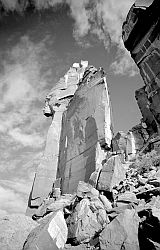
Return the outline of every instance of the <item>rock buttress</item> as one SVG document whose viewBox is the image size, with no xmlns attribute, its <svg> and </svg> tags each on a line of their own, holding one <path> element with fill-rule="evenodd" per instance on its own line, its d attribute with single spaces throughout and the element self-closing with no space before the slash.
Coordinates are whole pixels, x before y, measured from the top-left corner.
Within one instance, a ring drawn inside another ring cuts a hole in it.
<svg viewBox="0 0 160 250">
<path fill-rule="evenodd" d="M 76 189 L 79 181 L 88 181 L 92 172 L 101 168 L 101 164 L 105 157 L 105 150 L 109 150 L 112 137 L 110 107 L 110 102 L 106 80 L 104 73 L 101 69 L 97 71 L 94 67 L 90 67 L 85 72 L 82 81 L 73 98 L 70 102 L 66 111 L 63 113 L 59 157 L 57 177 L 62 179 L 62 193 L 73 193 Z"/>
<path fill-rule="evenodd" d="M 130 51 L 132 57 L 139 68 L 140 72 L 145 84 L 145 90 L 148 101 L 148 107 L 154 118 L 156 122 L 157 126 L 157 133 L 160 125 L 160 66 L 159 68 L 160 60 L 160 6 L 160 0 L 151 0 L 149 1 L 143 1 L 143 6 L 141 6 L 141 1 L 136 1 L 131 8 L 123 25 L 122 37 L 124 42 L 125 47 Z M 153 121 L 153 130 L 155 130 L 155 124 Z M 143 113 L 144 112 L 148 111 L 143 109 Z M 144 117 L 144 113 L 142 114 Z"/>
<path fill-rule="evenodd" d="M 31 215 L 34 211 L 34 209 L 37 209 L 43 201 L 49 194 L 52 190 L 53 184 L 56 178 L 58 161 L 59 151 L 59 143 L 61 132 L 62 117 L 63 113 L 67 108 L 69 102 L 73 97 L 76 90 L 79 82 L 82 77 L 88 62 L 84 61 L 81 61 L 81 65 L 78 63 L 73 64 L 73 65 L 65 75 L 66 76 L 62 77 L 56 85 L 46 97 L 46 103 L 44 109 L 44 115 L 52 117 L 52 122 L 50 127 L 48 131 L 45 150 L 39 166 L 38 166 L 33 183 L 32 189 L 29 198 L 27 211 L 26 213 Z"/>
</svg>

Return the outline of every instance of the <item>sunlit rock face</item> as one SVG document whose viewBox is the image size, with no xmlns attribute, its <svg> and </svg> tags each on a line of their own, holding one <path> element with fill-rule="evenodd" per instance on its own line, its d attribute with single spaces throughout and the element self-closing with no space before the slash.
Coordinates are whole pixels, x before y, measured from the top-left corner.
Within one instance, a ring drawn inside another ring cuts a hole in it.
<svg viewBox="0 0 160 250">
<path fill-rule="evenodd" d="M 70 102 L 67 109 L 63 114 L 62 125 L 62 129 L 60 141 L 60 145 L 58 169 L 57 176 L 62 178 L 62 193 L 73 193 L 77 187 L 79 180 L 87 182 L 89 179 L 92 172 L 101 168 L 102 161 L 105 157 L 105 150 L 109 149 L 112 137 L 111 126 L 110 103 L 107 84 L 104 72 L 93 67 L 89 67 L 85 72 L 82 81 L 73 98 Z"/>
<path fill-rule="evenodd" d="M 154 120 L 152 130 L 155 130 L 155 122 L 159 127 L 160 121 L 160 66 L 159 68 L 160 60 L 160 5 L 160 0 L 144 1 L 139 0 L 132 6 L 125 21 L 123 25 L 123 29 L 122 36 L 124 43 L 125 47 L 130 51 L 132 57 L 139 68 L 142 77 L 145 85 L 143 93 L 143 99 L 146 92 L 146 97 L 148 100 L 148 107 L 151 112 L 150 119 L 153 113 L 152 119 Z M 141 105 L 138 97 L 138 103 L 142 112 L 143 117 L 147 116 L 148 112 L 146 108 L 146 101 Z"/>
<path fill-rule="evenodd" d="M 61 132 L 62 117 L 63 113 L 67 108 L 68 104 L 73 97 L 75 92 L 78 87 L 79 82 L 82 78 L 86 67 L 88 66 L 88 62 L 82 60 L 81 65 L 78 63 L 73 64 L 73 65 L 65 75 L 66 76 L 62 77 L 56 85 L 46 97 L 45 106 L 43 110 L 45 116 L 52 118 L 52 122 L 47 135 L 46 144 L 43 157 L 40 164 L 37 169 L 34 180 L 28 206 L 31 208 L 37 208 L 48 195 L 52 191 L 52 187 L 56 177 L 59 153 L 59 143 Z M 28 211 L 29 214 L 29 208 Z"/>
<path fill-rule="evenodd" d="M 56 178 L 61 178 L 61 187 L 62 193 L 73 193 L 78 184 L 79 181 L 88 181 L 92 172 L 101 168 L 102 166 L 102 162 L 105 158 L 106 151 L 110 149 L 111 140 L 112 138 L 110 101 L 105 74 L 102 68 L 97 69 L 92 66 L 88 66 L 88 62 L 82 60 L 80 64 L 75 62 L 73 65 L 65 75 L 56 85 L 46 97 L 45 106 L 43 111 L 45 116 L 52 118 L 52 122 L 48 132 L 44 154 L 40 164 L 37 169 L 34 180 L 29 200 L 27 213 L 30 214 L 33 208 L 37 209 L 42 202 L 52 191 L 54 182 Z"/>
</svg>

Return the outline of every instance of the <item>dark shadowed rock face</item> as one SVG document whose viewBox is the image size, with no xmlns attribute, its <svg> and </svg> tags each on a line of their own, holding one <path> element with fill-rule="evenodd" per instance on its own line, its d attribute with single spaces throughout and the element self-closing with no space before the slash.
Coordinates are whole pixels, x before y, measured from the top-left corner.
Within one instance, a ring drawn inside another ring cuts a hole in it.
<svg viewBox="0 0 160 250">
<path fill-rule="evenodd" d="M 145 84 L 143 91 L 143 104 L 140 100 L 139 95 L 142 90 L 136 93 L 138 104 L 145 120 L 149 113 L 150 120 L 145 121 L 149 124 L 150 129 L 155 130 L 155 121 L 156 121 L 158 128 L 160 123 L 160 66 L 159 68 L 160 60 L 160 4 L 160 0 L 154 0 L 149 3 L 146 0 L 146 5 L 136 4 L 133 5 L 129 12 L 126 20 L 123 25 L 123 30 L 122 35 L 125 47 L 130 51 L 132 57 L 139 68 L 140 72 Z M 148 108 L 146 105 L 147 100 L 148 101 Z M 144 98 L 146 94 L 147 99 Z M 147 107 L 149 110 L 148 112 Z"/>
<path fill-rule="evenodd" d="M 100 156 L 105 154 L 101 147 L 110 147 L 111 139 L 112 138 L 110 114 L 110 103 L 107 86 L 105 81 L 103 72 L 95 70 L 93 74 L 91 70 L 87 75 L 87 83 L 84 77 L 84 80 L 77 90 L 73 98 L 70 102 L 66 111 L 63 113 L 59 155 L 57 178 L 62 177 L 62 193 L 73 193 L 77 186 L 79 180 L 87 182 L 89 180 L 91 173 L 100 168 L 99 164 L 102 160 Z"/>
<path fill-rule="evenodd" d="M 154 116 L 149 107 L 149 102 L 146 91 L 145 92 L 145 87 L 143 87 L 141 88 L 137 90 L 136 89 L 135 96 L 136 100 L 140 110 L 143 117 L 143 121 L 146 123 L 147 127 L 147 131 L 149 135 L 151 135 L 156 132 L 157 132 L 157 127 Z"/>
</svg>

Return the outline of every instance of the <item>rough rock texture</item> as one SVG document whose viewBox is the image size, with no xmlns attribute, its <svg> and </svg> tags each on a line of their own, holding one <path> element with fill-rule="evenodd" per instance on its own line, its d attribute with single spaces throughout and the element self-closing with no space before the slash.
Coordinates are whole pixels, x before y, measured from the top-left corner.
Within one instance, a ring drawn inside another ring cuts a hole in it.
<svg viewBox="0 0 160 250">
<path fill-rule="evenodd" d="M 115 154 L 124 155 L 124 157 L 126 160 L 130 160 L 134 158 L 136 154 L 137 153 L 141 150 L 148 140 L 150 135 L 149 135 L 147 127 L 147 128 L 142 125 L 143 124 L 145 124 L 142 121 L 141 123 L 131 128 L 128 132 L 129 133 L 125 133 L 121 131 L 117 133 L 115 137 L 112 140 L 112 149 Z"/>
<path fill-rule="evenodd" d="M 65 223 L 63 212 L 60 210 L 54 214 L 52 214 L 37 227 L 34 229 L 32 231 L 28 236 L 24 245 L 23 250 L 44 250 L 63 249 L 65 244 L 67 240 L 68 229 L 67 228 L 66 221 Z"/>
<path fill-rule="evenodd" d="M 145 120 L 149 112 L 148 113 L 147 107 L 151 113 L 149 114 L 150 120 L 146 121 L 147 123 L 149 122 L 149 129 L 153 131 L 158 130 L 155 132 L 159 131 L 160 117 L 160 70 L 159 66 L 160 60 L 160 18 L 159 14 L 160 8 L 160 4 L 159 0 L 155 0 L 153 1 L 149 1 L 149 6 L 147 3 L 145 8 L 145 0 L 141 7 L 138 0 L 132 7 L 129 12 L 126 20 L 123 25 L 123 30 L 122 35 L 125 47 L 130 51 L 132 57 L 136 63 L 140 70 L 140 73 L 143 79 L 145 84 L 145 88 L 143 90 L 143 99 L 144 103 L 138 101 L 143 116 Z M 148 100 L 148 104 L 146 107 L 146 100 L 144 101 L 144 92 L 145 92 Z M 151 114 L 152 112 L 155 122 L 152 120 Z M 155 128 L 155 123 L 156 121 L 157 128 Z"/>
<path fill-rule="evenodd" d="M 145 122 L 147 126 L 146 130 L 150 136 L 157 131 L 157 127 L 154 116 L 150 109 L 149 108 L 149 102 L 146 91 L 145 92 L 145 87 L 143 87 L 135 91 L 135 97 L 143 118 L 143 122 Z"/>
<path fill-rule="evenodd" d="M 110 147 L 112 137 L 111 126 L 110 103 L 106 79 L 102 70 L 98 70 L 91 66 L 85 73 L 81 84 L 77 90 L 73 98 L 70 102 L 67 109 L 63 114 L 60 144 L 57 178 L 62 178 L 62 193 L 73 193 L 77 186 L 79 180 L 88 181 L 92 172 L 101 168 L 101 163 L 105 156 L 104 151 Z"/>
<path fill-rule="evenodd" d="M 77 244 L 89 242 L 94 236 L 102 230 L 107 218 L 105 210 L 103 205 L 101 201 L 97 198 L 91 201 L 87 198 L 83 198 L 80 202 L 75 208 L 75 209 L 72 214 L 68 219 L 67 221 L 68 231 L 68 240 L 73 239 L 75 240 Z"/>
<path fill-rule="evenodd" d="M 119 153 L 117 152 L 122 152 L 120 153 L 124 152 L 126 153 L 127 138 L 127 134 L 122 131 L 119 131 L 114 137 L 112 140 L 112 147 L 113 151 Z"/>
<path fill-rule="evenodd" d="M 107 250 L 122 250 L 120 249 L 129 250 L 139 250 L 138 234 L 139 218 L 135 210 L 133 208 L 132 210 L 126 209 L 126 210 L 115 218 L 111 223 L 107 225 L 100 235 L 100 249 Z"/>
<path fill-rule="evenodd" d="M 33 228 L 35 228 L 38 224 L 30 218 L 26 216 L 22 215 L 8 215 L 10 216 L 5 216 L 0 218 L 0 249 L 3 250 L 22 250 L 23 245 L 26 239 L 26 238 Z"/>
<path fill-rule="evenodd" d="M 126 164 L 123 164 L 121 159 L 119 155 L 115 155 L 117 156 L 113 156 L 110 158 L 108 160 L 103 166 L 99 176 L 98 178 L 98 182 L 97 189 L 103 191 L 107 191 L 111 192 L 114 186 L 119 184 L 119 183 L 125 179 L 126 170 L 125 165 Z"/>
<path fill-rule="evenodd" d="M 146 128 L 143 127 L 142 124 L 139 124 L 133 127 L 132 128 L 128 133 L 127 136 L 127 155 L 129 155 L 131 154 L 135 156 L 135 154 L 139 152 L 145 144 L 149 138 L 149 134 L 147 132 Z"/>
<path fill-rule="evenodd" d="M 102 176 L 103 185 L 102 190 L 97 184 L 95 189 L 91 184 L 79 181 L 75 194 L 67 194 L 56 197 L 48 197 L 42 204 L 37 212 L 33 217 L 40 225 L 31 231 L 26 241 L 23 249 L 28 250 L 65 249 L 97 249 L 120 250 L 124 249 L 129 250 L 143 250 L 160 249 L 160 240 L 159 236 L 160 226 L 160 156 L 155 150 L 149 153 L 140 155 L 136 155 L 134 161 L 122 162 L 120 154 L 111 156 L 107 159 L 102 164 L 102 169 L 99 174 L 97 181 L 101 181 Z M 125 173 L 122 172 L 124 166 Z M 107 174 L 102 171 L 106 170 Z"/>
<path fill-rule="evenodd" d="M 63 113 L 67 108 L 68 103 L 72 99 L 85 70 L 85 69 L 89 62 L 81 61 L 81 68 L 79 63 L 73 65 L 65 75 L 64 77 L 60 79 L 56 85 L 46 97 L 46 104 L 44 108 L 44 113 L 47 117 L 50 116 L 52 117 L 52 123 L 50 127 L 48 132 L 44 154 L 40 164 L 37 169 L 34 180 L 28 204 L 27 214 L 32 214 L 32 210 L 33 212 L 35 207 L 36 208 L 42 203 L 43 199 L 47 197 L 52 190 L 53 184 L 56 178 L 58 162 L 59 152 L 59 142 L 61 133 L 61 129 L 62 117 Z"/>
</svg>

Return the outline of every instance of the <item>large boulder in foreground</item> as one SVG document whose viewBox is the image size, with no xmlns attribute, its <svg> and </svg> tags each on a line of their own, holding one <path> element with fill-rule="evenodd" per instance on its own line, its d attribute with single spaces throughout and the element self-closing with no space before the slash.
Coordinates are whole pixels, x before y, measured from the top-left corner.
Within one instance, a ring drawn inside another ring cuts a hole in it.
<svg viewBox="0 0 160 250">
<path fill-rule="evenodd" d="M 22 250 L 23 246 L 24 243 L 28 235 L 34 227 L 35 228 L 38 224 L 29 217 L 22 215 L 18 214 L 20 215 L 10 215 L 3 217 L 0 218 L 0 249 L 3 250 Z"/>
<path fill-rule="evenodd" d="M 49 214 L 40 224 L 40 225 L 31 231 L 31 232 L 28 236 L 24 245 L 23 250 L 54 250 L 63 249 L 65 244 L 67 240 L 68 231 L 63 212 L 60 209 L 58 212 Z"/>
</svg>

